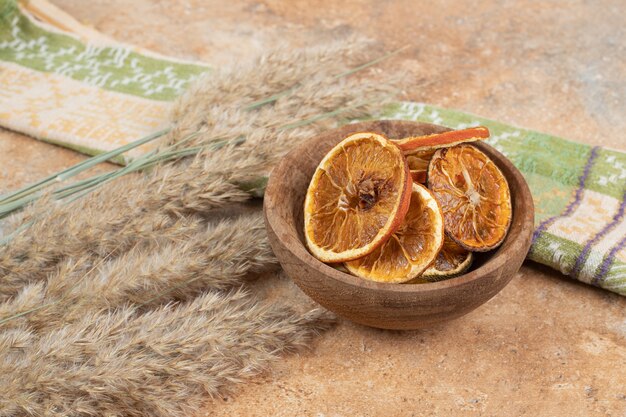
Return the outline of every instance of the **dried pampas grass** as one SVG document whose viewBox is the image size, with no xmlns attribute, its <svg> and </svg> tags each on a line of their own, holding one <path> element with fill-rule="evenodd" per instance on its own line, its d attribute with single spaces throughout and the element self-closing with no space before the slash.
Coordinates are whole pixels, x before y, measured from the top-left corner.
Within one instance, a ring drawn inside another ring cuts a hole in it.
<svg viewBox="0 0 626 417">
<path fill-rule="evenodd" d="M 150 170 L 121 177 L 70 203 L 39 202 L 22 217 L 31 226 L 19 231 L 8 245 L 0 247 L 0 387 L 0 416 L 41 415 L 77 415 L 182 416 L 197 412 L 207 399 L 265 368 L 281 353 L 307 345 L 313 334 L 328 327 L 332 319 L 320 310 L 297 312 L 287 305 L 264 302 L 253 292 L 243 290 L 249 279 L 277 266 L 268 244 L 260 213 L 222 215 L 263 192 L 265 179 L 274 164 L 295 144 L 347 118 L 365 116 L 381 106 L 394 91 L 389 84 L 347 77 L 353 68 L 369 59 L 370 43 L 353 39 L 346 42 L 294 52 L 277 51 L 237 70 L 210 74 L 197 82 L 175 104 L 172 114 L 173 129 L 160 147 L 161 154 L 180 149 L 194 156 L 161 162 Z"/>
<path fill-rule="evenodd" d="M 181 138 L 198 131 L 208 125 L 218 126 L 219 123 L 210 124 L 217 119 L 202 117 L 213 112 L 216 104 L 245 111 L 254 109 L 278 96 L 284 96 L 286 92 L 314 76 L 329 79 L 335 78 L 368 61 L 372 56 L 372 41 L 357 37 L 351 38 L 297 51 L 287 47 L 279 48 L 252 61 L 229 68 L 218 69 L 203 76 L 189 87 L 187 93 L 182 95 L 175 103 L 171 116 L 174 126 L 173 138 Z M 226 121 L 227 125 L 239 118 L 232 118 Z"/>
<path fill-rule="evenodd" d="M 169 241 L 179 241 L 195 231 L 201 224 L 199 219 L 177 219 L 157 213 L 141 216 L 142 212 L 147 214 L 145 207 L 140 206 L 140 195 L 118 194 L 119 188 L 126 188 L 121 181 L 103 189 L 88 199 L 76 201 L 71 207 L 55 206 L 41 220 L 36 222 L 26 231 L 17 235 L 10 245 L 0 248 L 0 301 L 5 302 L 18 293 L 24 286 L 44 280 L 57 272 L 61 264 L 67 260 L 85 258 L 89 261 L 81 264 L 87 269 L 99 259 L 118 256 L 139 242 L 150 242 L 154 245 Z M 134 206 L 136 210 L 129 211 L 136 216 L 134 222 L 117 226 L 124 209 Z"/>
<path fill-rule="evenodd" d="M 213 397 L 230 386 L 262 371 L 282 353 L 305 347 L 316 333 L 328 328 L 332 320 L 323 310 L 313 310 L 301 315 L 283 304 L 260 305 L 244 291 L 227 293 L 207 293 L 186 304 L 166 306 L 141 314 L 133 307 L 122 308 L 112 313 L 84 315 L 80 321 L 50 332 L 38 338 L 26 331 L 0 334 L 0 345 L 3 353 L 0 362 L 0 416 L 33 415 L 47 415 L 185 416 L 194 414 Z"/>
<path fill-rule="evenodd" d="M 242 285 L 247 277 L 268 271 L 277 264 L 269 245 L 260 212 L 199 227 L 179 241 L 168 242 L 155 247 L 138 246 L 97 268 L 92 267 L 90 258 L 71 259 L 62 264 L 57 272 L 49 276 L 45 282 L 38 282 L 26 286 L 12 299 L 0 305 L 0 317 L 17 316 L 11 320 L 0 321 L 0 332 L 25 326 L 36 331 L 43 331 L 76 321 L 88 310 L 101 311 L 110 310 L 130 304 L 146 309 L 170 302 L 188 300 L 208 289 L 223 290 Z"/>
</svg>

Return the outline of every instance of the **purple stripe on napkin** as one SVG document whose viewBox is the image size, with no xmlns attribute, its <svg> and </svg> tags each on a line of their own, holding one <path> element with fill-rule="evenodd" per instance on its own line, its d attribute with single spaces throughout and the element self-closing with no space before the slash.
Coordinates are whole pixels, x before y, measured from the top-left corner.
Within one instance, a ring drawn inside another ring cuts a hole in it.
<svg viewBox="0 0 626 417">
<path fill-rule="evenodd" d="M 626 236 L 624 236 L 611 250 L 602 263 L 598 269 L 591 284 L 598 286 L 604 281 L 608 272 L 614 261 L 614 259 L 618 252 L 622 250 L 626 245 Z"/>
<path fill-rule="evenodd" d="M 600 147 L 597 146 L 592 148 L 582 174 L 580 178 L 578 187 L 573 200 L 568 205 L 563 213 L 559 215 L 551 217 L 543 221 L 536 229 L 533 234 L 533 244 L 539 236 L 555 221 L 560 218 L 569 216 L 580 204 L 586 182 L 592 167 L 597 157 Z"/>
<path fill-rule="evenodd" d="M 624 216 L 626 205 L 626 193 L 625 191 L 620 205 L 618 211 L 610 223 L 609 223 L 598 233 L 591 239 L 589 239 L 577 259 L 574 267 L 570 275 L 577 278 L 581 269 L 589 255 L 592 246 L 596 244 L 603 237 L 617 226 L 622 220 Z"/>
</svg>

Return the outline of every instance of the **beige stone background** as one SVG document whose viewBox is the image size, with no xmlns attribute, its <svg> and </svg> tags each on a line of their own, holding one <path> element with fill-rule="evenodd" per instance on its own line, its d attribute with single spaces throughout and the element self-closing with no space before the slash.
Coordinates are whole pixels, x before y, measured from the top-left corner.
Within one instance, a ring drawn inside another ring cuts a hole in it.
<svg viewBox="0 0 626 417">
<path fill-rule="evenodd" d="M 107 35 L 166 54 L 218 64 L 228 64 L 287 40 L 296 47 L 358 32 L 378 39 L 388 51 L 409 43 L 409 49 L 386 65 L 403 67 L 414 81 L 405 98 L 462 109 L 473 113 L 583 142 L 626 150 L 626 3 L 622 0 L 554 0 L 534 1 L 496 0 L 430 1 L 392 0 L 303 1 L 253 0 L 108 1 L 52 0 L 56 5 Z M 464 318 L 423 331 L 399 332 L 371 329 L 340 320 L 336 328 L 318 338 L 309 352 L 288 356 L 271 372 L 237 388 L 231 395 L 214 400 L 206 415 L 223 416 L 497 416 L 626 416 L 626 298 L 573 282 L 544 267 L 527 262 L 503 292 Z M 0 190 L 17 187 L 82 160 L 82 155 L 0 129 Z M 283 287 L 298 300 L 307 301 L 284 279 L 262 283 L 261 290 Z"/>
</svg>

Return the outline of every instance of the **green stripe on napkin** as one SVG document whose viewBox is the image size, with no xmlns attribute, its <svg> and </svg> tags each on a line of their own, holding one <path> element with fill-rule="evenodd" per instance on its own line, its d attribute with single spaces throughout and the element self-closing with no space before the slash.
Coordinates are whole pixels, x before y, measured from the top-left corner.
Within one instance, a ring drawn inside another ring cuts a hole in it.
<svg viewBox="0 0 626 417">
<path fill-rule="evenodd" d="M 106 90 L 120 92 L 154 100 L 172 100 L 183 91 L 191 80 L 208 69 L 205 65 L 196 65 L 178 62 L 174 60 L 165 60 L 143 55 L 123 46 L 118 47 L 86 45 L 72 36 L 47 30 L 22 14 L 13 0 L 0 0 L 0 60 L 13 63 L 38 71 L 59 74 L 75 80 L 94 85 Z"/>
</svg>

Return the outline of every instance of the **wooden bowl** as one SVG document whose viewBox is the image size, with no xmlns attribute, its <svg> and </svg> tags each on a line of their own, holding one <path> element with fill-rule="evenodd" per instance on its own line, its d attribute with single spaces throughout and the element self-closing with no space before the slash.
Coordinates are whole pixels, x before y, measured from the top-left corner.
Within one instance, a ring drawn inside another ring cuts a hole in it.
<svg viewBox="0 0 626 417">
<path fill-rule="evenodd" d="M 310 180 L 319 162 L 331 148 L 351 133 L 366 131 L 380 133 L 390 138 L 397 138 L 442 132 L 450 129 L 435 125 L 403 121 L 375 121 L 353 124 L 326 132 L 303 143 L 288 154 L 271 173 L 264 200 L 265 222 L 271 246 L 287 275 L 309 296 L 326 308 L 347 319 L 369 326 L 388 329 L 416 329 L 462 316 L 484 303 L 498 293 L 513 277 L 520 267 L 530 246 L 534 219 L 533 201 L 528 187 L 521 173 L 500 153 L 484 142 L 475 145 L 489 156 L 499 167 L 507 179 L 510 187 L 513 209 L 513 216 L 509 232 L 501 246 L 494 251 L 478 255 L 473 268 L 461 276 L 440 282 L 423 284 L 391 284 L 371 282 L 339 271 L 319 261 L 309 253 L 304 243 L 303 228 L 303 203 Z"/>
</svg>

